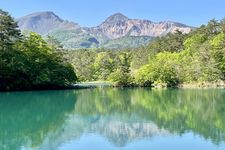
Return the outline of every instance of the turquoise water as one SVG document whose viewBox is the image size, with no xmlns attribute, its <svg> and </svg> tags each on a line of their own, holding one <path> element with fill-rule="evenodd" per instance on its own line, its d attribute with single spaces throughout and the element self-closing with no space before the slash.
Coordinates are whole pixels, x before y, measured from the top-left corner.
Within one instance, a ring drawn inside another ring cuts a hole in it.
<svg viewBox="0 0 225 150">
<path fill-rule="evenodd" d="M 112 150 L 116 149 L 129 150 L 147 150 L 152 149 L 163 150 L 167 149 L 172 150 L 201 150 L 225 150 L 225 89 L 170 89 L 165 90 L 161 89 L 153 90 L 141 88 L 126 89 L 108 88 L 100 88 L 98 89 L 68 90 L 64 91 L 15 92 L 9 93 L 0 93 L 0 150 L 88 150 L 92 149 L 99 150 Z"/>
</svg>

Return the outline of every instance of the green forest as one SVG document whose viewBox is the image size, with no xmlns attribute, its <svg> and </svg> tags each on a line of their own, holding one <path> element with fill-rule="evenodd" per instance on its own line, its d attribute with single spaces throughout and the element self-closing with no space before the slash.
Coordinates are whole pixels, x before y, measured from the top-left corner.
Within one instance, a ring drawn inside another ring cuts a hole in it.
<svg viewBox="0 0 225 150">
<path fill-rule="evenodd" d="M 163 37 L 158 37 L 153 40 L 147 45 L 139 48 L 110 50 L 106 49 L 90 49 L 68 50 L 64 49 L 60 43 L 52 37 L 44 37 L 32 32 L 22 34 L 13 18 L 6 12 L 0 9 L 0 90 L 22 90 L 62 88 L 68 87 L 77 82 L 104 81 L 109 81 L 115 86 L 155 86 L 176 87 L 183 84 L 202 84 L 209 83 L 224 84 L 225 76 L 225 19 L 220 21 L 212 20 L 207 24 L 195 29 L 188 34 L 184 34 L 178 30 L 176 33 L 169 33 Z"/>
<path fill-rule="evenodd" d="M 78 78 L 82 81 L 109 81 L 118 86 L 156 86 L 158 85 L 168 87 L 175 87 L 184 84 L 203 84 L 208 83 L 223 84 L 225 79 L 225 18 L 221 21 L 211 20 L 207 25 L 203 25 L 199 28 L 195 29 L 187 35 L 179 31 L 173 34 L 170 33 L 163 37 L 156 38 L 146 46 L 138 48 L 121 50 L 89 49 L 84 49 L 73 51 L 68 51 L 66 56 L 75 68 Z"/>
</svg>

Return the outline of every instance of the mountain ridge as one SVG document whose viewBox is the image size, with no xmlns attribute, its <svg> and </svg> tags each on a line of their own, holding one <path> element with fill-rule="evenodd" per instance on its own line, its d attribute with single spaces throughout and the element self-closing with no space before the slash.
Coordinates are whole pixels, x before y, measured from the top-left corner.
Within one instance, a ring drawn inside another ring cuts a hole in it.
<svg viewBox="0 0 225 150">
<path fill-rule="evenodd" d="M 46 11 L 42 12 L 36 12 L 20 18 L 17 20 L 19 28 L 23 31 L 27 30 L 35 32 L 44 36 L 48 35 L 53 36 L 57 39 L 63 44 L 65 48 L 73 49 L 74 48 L 90 48 L 99 47 L 108 48 L 103 43 L 109 43 L 110 40 L 118 41 L 120 40 L 115 40 L 121 38 L 134 41 L 130 41 L 125 43 L 135 43 L 135 39 L 138 40 L 136 47 L 146 44 L 146 36 L 149 37 L 149 41 L 154 37 L 164 36 L 168 33 L 173 33 L 178 30 L 184 33 L 189 33 L 193 28 L 193 27 L 180 23 L 171 21 L 167 21 L 155 22 L 149 20 L 143 19 L 131 19 L 121 13 L 116 13 L 108 17 L 107 19 L 97 26 L 93 27 L 82 27 L 77 23 L 70 21 L 65 20 L 61 18 L 52 11 Z M 118 47 L 124 48 L 125 47 L 120 41 L 120 44 L 114 44 Z M 139 37 L 145 39 L 143 42 L 136 38 L 128 38 L 130 37 Z"/>
</svg>

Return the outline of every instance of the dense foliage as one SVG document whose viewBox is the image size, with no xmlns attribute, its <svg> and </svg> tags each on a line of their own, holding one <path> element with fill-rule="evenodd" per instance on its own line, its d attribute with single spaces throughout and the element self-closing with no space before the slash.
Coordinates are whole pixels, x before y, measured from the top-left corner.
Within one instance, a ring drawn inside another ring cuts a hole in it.
<svg viewBox="0 0 225 150">
<path fill-rule="evenodd" d="M 117 85 L 133 85 L 150 86 L 154 85 L 175 86 L 185 83 L 202 83 L 200 84 L 209 83 L 223 83 L 225 79 L 225 20 L 219 21 L 211 20 L 208 24 L 194 30 L 188 34 L 184 34 L 179 31 L 173 34 L 170 33 L 163 37 L 159 37 L 155 39 L 147 46 L 133 49 L 119 50 L 115 51 L 102 49 L 94 50 L 87 49 L 68 52 L 68 57 L 76 69 L 78 75 L 82 81 L 87 81 L 104 80 L 111 81 Z"/>
<path fill-rule="evenodd" d="M 224 81 L 225 70 L 224 65 L 225 59 L 225 46 L 223 41 L 225 40 L 224 35 L 224 20 L 220 22 L 214 21 L 216 20 L 211 20 L 207 26 L 202 26 L 187 35 L 182 39 L 179 39 L 182 45 L 173 48 L 173 42 L 174 38 L 168 38 L 171 39 L 170 45 L 171 49 L 167 49 L 167 47 L 163 50 L 164 45 L 158 53 L 150 58 L 149 62 L 138 70 L 136 76 L 136 80 L 141 83 L 148 81 L 153 81 L 157 83 L 164 83 L 168 86 L 176 85 L 180 83 L 205 82 L 213 82 Z M 160 44 L 159 47 L 161 46 L 164 44 Z"/>
<path fill-rule="evenodd" d="M 77 78 L 73 68 L 66 60 L 61 57 L 61 53 L 56 50 L 58 49 L 46 43 L 40 36 L 35 33 L 31 33 L 27 36 L 22 36 L 20 32 L 17 28 L 17 24 L 10 15 L 6 12 L 0 10 L 0 73 L 0 90 L 24 90 L 50 88 L 55 88 L 64 87 L 69 85 L 77 80 Z"/>
<path fill-rule="evenodd" d="M 75 67 L 78 77 L 81 81 L 110 81 L 114 83 L 119 86 L 126 86 L 131 85 L 133 80 L 131 74 L 131 53 L 128 51 L 113 51 L 101 49 L 97 50 L 83 49 L 79 50 L 73 51 L 68 52 L 67 56 L 69 60 Z"/>
</svg>

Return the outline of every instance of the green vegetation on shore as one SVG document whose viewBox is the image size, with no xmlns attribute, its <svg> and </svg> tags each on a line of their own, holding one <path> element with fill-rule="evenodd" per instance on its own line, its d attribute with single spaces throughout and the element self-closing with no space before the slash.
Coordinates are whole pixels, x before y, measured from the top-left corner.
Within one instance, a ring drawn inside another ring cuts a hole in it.
<svg viewBox="0 0 225 150">
<path fill-rule="evenodd" d="M 67 56 L 70 61 L 75 67 L 78 77 L 83 81 L 89 81 L 104 80 L 113 82 L 117 86 L 131 86 L 135 85 L 142 86 L 163 86 L 172 87 L 184 84 L 194 84 L 201 85 L 205 83 L 224 84 L 225 76 L 225 19 L 219 22 L 215 20 L 211 20 L 208 24 L 194 30 L 188 34 L 184 34 L 178 31 L 173 34 L 168 34 L 164 37 L 160 37 L 155 39 L 147 46 L 134 49 L 118 50 L 107 50 L 101 49 L 97 50 L 83 49 L 75 51 L 69 51 Z"/>
<path fill-rule="evenodd" d="M 0 10 L 0 74 L 0 90 L 26 90 L 41 89 L 58 88 L 62 88 L 71 84 L 77 81 L 77 78 L 73 68 L 61 55 L 60 50 L 46 43 L 40 36 L 35 33 L 31 33 L 26 36 L 22 36 L 20 32 L 17 28 L 17 24 L 10 15 L 6 12 Z"/>
<path fill-rule="evenodd" d="M 6 12 L 0 10 L 0 90 L 24 90 L 58 88 L 62 88 L 70 86 L 78 80 L 82 82 L 99 81 L 107 81 L 111 82 L 116 86 L 161 86 L 170 87 L 179 86 L 183 84 L 207 83 L 211 83 L 215 84 L 220 83 L 224 84 L 225 78 L 225 18 L 219 22 L 215 20 L 211 20 L 208 24 L 194 30 L 188 34 L 184 34 L 179 31 L 172 34 L 170 33 L 163 37 L 159 37 L 150 42 L 147 46 L 137 48 L 120 50 L 92 49 L 83 49 L 71 51 L 65 50 L 54 37 L 47 37 L 44 41 L 41 36 L 35 33 L 25 33 L 22 35 L 12 17 Z"/>
</svg>

